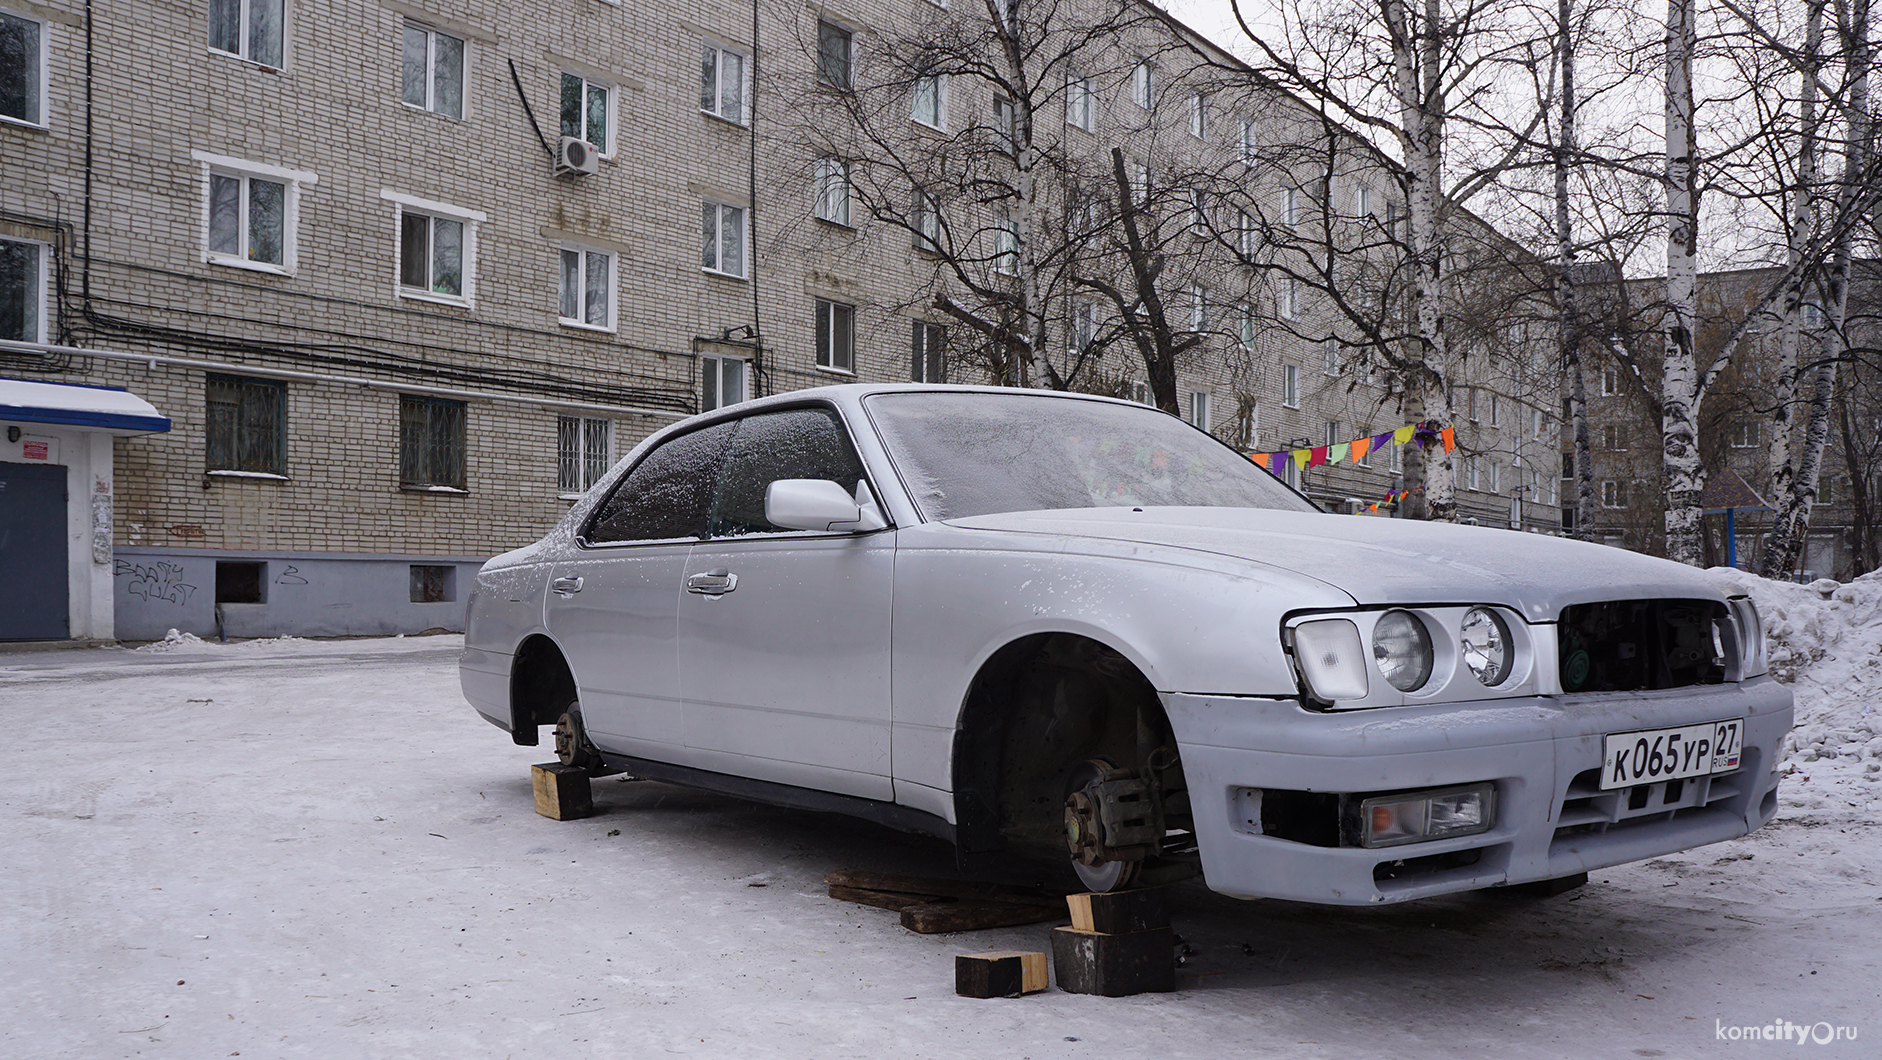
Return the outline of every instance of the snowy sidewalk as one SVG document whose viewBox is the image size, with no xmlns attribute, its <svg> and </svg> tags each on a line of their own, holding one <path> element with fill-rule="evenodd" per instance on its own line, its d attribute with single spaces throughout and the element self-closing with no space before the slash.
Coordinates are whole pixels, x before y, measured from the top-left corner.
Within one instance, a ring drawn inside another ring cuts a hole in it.
<svg viewBox="0 0 1882 1060">
<path fill-rule="evenodd" d="M 1222 899 L 1193 884 L 1176 892 L 1174 920 L 1189 949 L 1175 994 L 1111 1000 L 1052 992 L 1017 1000 L 974 1001 L 953 996 L 953 953 L 1046 946 L 1048 925 L 933 938 L 905 933 L 891 913 L 827 899 L 820 876 L 834 867 L 949 873 L 947 847 L 835 816 L 770 809 L 646 782 L 597 781 L 598 817 L 560 824 L 533 814 L 527 766 L 553 753 L 514 745 L 465 706 L 456 687 L 457 637 L 173 646 L 0 655 L 0 852 L 0 1056 L 11 1058 L 531 1058 L 676 1055 L 731 1058 L 1390 1057 L 1874 1057 L 1882 1037 L 1882 849 L 1875 714 L 1882 695 L 1882 579 L 1866 579 L 1845 605 L 1797 586 L 1758 590 L 1786 667 L 1798 671 L 1800 738 L 1779 821 L 1747 839 L 1595 875 L 1587 889 L 1545 901 L 1476 894 L 1359 911 Z M 1826 1045 L 1718 1040 L 1719 1029 L 1782 1023 L 1855 1027 L 1859 1042 Z"/>
</svg>

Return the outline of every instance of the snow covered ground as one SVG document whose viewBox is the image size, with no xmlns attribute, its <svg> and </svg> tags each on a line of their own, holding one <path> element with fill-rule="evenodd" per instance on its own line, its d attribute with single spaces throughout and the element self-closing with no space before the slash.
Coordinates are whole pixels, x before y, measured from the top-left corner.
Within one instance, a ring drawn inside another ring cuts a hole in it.
<svg viewBox="0 0 1882 1060">
<path fill-rule="evenodd" d="M 598 817 L 560 824 L 533 814 L 527 767 L 548 750 L 516 747 L 461 702 L 454 673 L 459 637 L 207 644 L 187 638 L 141 648 L 0 655 L 0 912 L 0 1058 L 494 1058 L 691 1056 L 752 1058 L 1381 1057 L 1878 1057 L 1882 1047 L 1882 576 L 1842 586 L 1781 586 L 1718 571 L 1755 594 L 1772 631 L 1774 658 L 1797 692 L 1799 722 L 1777 822 L 1746 839 L 1596 874 L 1590 887 L 1550 900 L 1476 894 L 1359 911 L 1223 899 L 1191 883 L 1176 892 L 1175 924 L 1188 949 L 1177 993 L 1111 1000 L 1058 993 L 982 1002 L 952 995 L 952 954 L 999 948 L 1046 949 L 1049 925 L 926 938 L 902 931 L 892 913 L 827 899 L 820 876 L 837 866 L 947 874 L 947 847 L 835 816 L 772 809 L 646 782 L 597 781 Z M 1853 1028 L 1860 1038 L 1827 1044 L 1720 1039 L 1725 1029 L 1788 1024 L 1821 1034 Z"/>
</svg>

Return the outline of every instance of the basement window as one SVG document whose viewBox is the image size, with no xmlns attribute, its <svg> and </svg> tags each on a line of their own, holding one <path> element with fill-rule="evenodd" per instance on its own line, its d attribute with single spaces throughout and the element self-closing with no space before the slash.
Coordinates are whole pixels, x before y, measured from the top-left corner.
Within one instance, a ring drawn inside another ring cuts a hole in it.
<svg viewBox="0 0 1882 1060">
<path fill-rule="evenodd" d="M 443 603 L 455 601 L 455 567 L 448 565 L 421 565 L 415 564 L 410 566 L 410 603 Z"/>
<path fill-rule="evenodd" d="M 256 604 L 265 603 L 265 564 L 261 562 L 239 561 L 217 561 L 216 568 L 215 603 Z"/>
</svg>

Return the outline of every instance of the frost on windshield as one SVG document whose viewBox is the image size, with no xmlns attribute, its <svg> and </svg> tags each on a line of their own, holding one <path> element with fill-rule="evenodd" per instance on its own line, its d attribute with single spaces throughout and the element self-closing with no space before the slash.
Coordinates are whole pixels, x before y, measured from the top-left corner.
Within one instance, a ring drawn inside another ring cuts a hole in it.
<svg viewBox="0 0 1882 1060">
<path fill-rule="evenodd" d="M 1178 420 L 1147 408 L 1018 392 L 882 394 L 867 399 L 871 416 L 926 519 L 947 519 L 1006 512 L 1116 506 L 1187 506 L 1264 508 L 1311 511 L 1311 505 L 1227 447 Z"/>
</svg>

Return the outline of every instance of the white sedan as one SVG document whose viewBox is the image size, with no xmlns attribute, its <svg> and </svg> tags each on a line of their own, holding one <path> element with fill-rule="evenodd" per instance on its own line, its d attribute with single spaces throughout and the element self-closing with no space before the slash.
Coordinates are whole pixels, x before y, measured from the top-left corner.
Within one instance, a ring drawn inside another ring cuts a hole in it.
<svg viewBox="0 0 1882 1060">
<path fill-rule="evenodd" d="M 562 760 L 792 806 L 843 812 L 951 839 L 967 865 L 1030 845 L 1057 849 L 1092 890 L 1197 873 L 1223 894 L 1341 904 L 1395 901 L 1469 889 L 1576 879 L 1589 870 L 1742 836 L 1775 813 L 1778 748 L 1792 721 L 1791 695 L 1766 674 L 1762 633 L 1749 599 L 1725 597 L 1697 570 L 1613 548 L 1499 530 L 1328 515 L 1211 436 L 1147 407 L 1103 398 L 1000 388 L 853 385 L 794 392 L 702 414 L 653 434 L 598 483 L 543 540 L 487 562 L 470 597 L 461 685 L 472 706 L 523 745 L 552 725 Z"/>
</svg>

